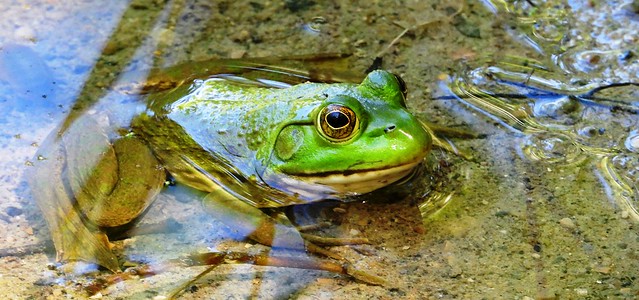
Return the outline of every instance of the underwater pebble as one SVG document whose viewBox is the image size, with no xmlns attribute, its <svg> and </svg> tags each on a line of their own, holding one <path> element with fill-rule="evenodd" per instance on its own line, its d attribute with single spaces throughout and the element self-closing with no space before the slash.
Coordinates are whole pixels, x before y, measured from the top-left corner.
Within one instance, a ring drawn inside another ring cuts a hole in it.
<svg viewBox="0 0 639 300">
<path fill-rule="evenodd" d="M 351 236 L 355 236 L 360 234 L 360 231 L 356 229 L 351 229 L 349 232 L 349 233 Z"/>
<path fill-rule="evenodd" d="M 628 219 L 629 217 L 629 212 L 624 210 L 624 211 L 621 212 L 621 218 L 624 219 Z"/>
<path fill-rule="evenodd" d="M 57 297 L 61 296 L 63 292 L 62 289 L 58 288 L 54 289 L 51 293 L 53 296 Z"/>
<path fill-rule="evenodd" d="M 233 41 L 238 42 L 246 42 L 251 36 L 250 32 L 247 30 L 242 30 L 238 32 L 237 32 L 230 37 Z"/>
<path fill-rule="evenodd" d="M 448 270 L 447 275 L 451 278 L 455 278 L 459 277 L 462 273 L 462 271 L 460 267 L 458 266 L 453 266 Z"/>
<path fill-rule="evenodd" d="M 573 291 L 575 291 L 577 295 L 584 296 L 588 294 L 588 290 L 584 288 L 577 288 Z"/>
<path fill-rule="evenodd" d="M 541 255 L 537 253 L 533 253 L 532 255 L 531 253 L 531 257 L 534 259 L 540 259 L 541 257 Z"/>
<path fill-rule="evenodd" d="M 333 208 L 333 211 L 337 213 L 346 213 L 346 210 L 345 209 L 340 207 L 335 207 L 337 208 Z"/>
<path fill-rule="evenodd" d="M 609 274 L 611 270 L 611 268 L 606 266 L 598 266 L 593 269 L 596 272 L 603 274 Z"/>
<path fill-rule="evenodd" d="M 25 227 L 23 230 L 26 234 L 31 235 L 35 234 L 34 233 L 33 228 L 29 226 Z"/>
<path fill-rule="evenodd" d="M 557 299 L 557 295 L 552 291 L 546 288 L 542 288 L 544 289 L 539 290 L 537 295 L 536 298 L 538 300 L 546 300 Z"/>
<path fill-rule="evenodd" d="M 22 209 L 12 206 L 8 206 L 5 211 L 7 215 L 11 216 L 12 217 L 18 216 L 22 214 L 23 213 Z"/>
<path fill-rule="evenodd" d="M 635 152 L 639 152 L 639 133 L 636 129 L 628 136 L 625 142 L 625 145 L 628 150 Z"/>
<path fill-rule="evenodd" d="M 30 41 L 34 41 L 36 40 L 36 36 L 35 32 L 32 28 L 23 26 L 16 29 L 14 33 L 17 38 L 20 39 Z"/>
<path fill-rule="evenodd" d="M 629 288 L 623 288 L 619 290 L 621 294 L 631 294 L 632 292 L 633 291 Z"/>
<path fill-rule="evenodd" d="M 229 56 L 233 59 L 237 59 L 241 58 L 245 56 L 247 51 L 243 49 L 238 49 L 240 50 L 235 50 L 231 51 Z"/>
<path fill-rule="evenodd" d="M 564 218 L 559 221 L 559 222 L 561 226 L 567 229 L 575 229 L 576 227 L 575 223 L 569 218 Z"/>
<path fill-rule="evenodd" d="M 414 232 L 420 234 L 424 234 L 426 232 L 425 228 L 421 225 L 417 225 L 419 226 L 414 226 L 413 229 Z"/>
</svg>

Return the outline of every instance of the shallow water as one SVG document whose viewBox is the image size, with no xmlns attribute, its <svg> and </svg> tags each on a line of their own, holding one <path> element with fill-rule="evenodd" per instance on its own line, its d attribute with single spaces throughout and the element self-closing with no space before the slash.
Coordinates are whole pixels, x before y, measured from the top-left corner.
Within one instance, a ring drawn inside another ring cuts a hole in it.
<svg viewBox="0 0 639 300">
<path fill-rule="evenodd" d="M 53 266 L 53 250 L 47 247 L 48 231 L 23 176 L 37 160 L 34 153 L 50 132 L 73 112 L 90 113 L 132 100 L 125 92 L 131 79 L 149 69 L 205 59 L 280 56 L 334 52 L 353 53 L 352 69 L 363 72 L 378 54 L 383 57 L 382 67 L 402 75 L 409 87 L 408 104 L 419 117 L 434 124 L 478 132 L 481 138 L 452 139 L 458 148 L 473 155 L 470 161 L 435 149 L 430 159 L 440 162 L 443 178 L 434 178 L 444 192 L 454 192 L 448 205 L 435 215 L 419 213 L 423 195 L 417 194 L 396 203 L 351 203 L 336 211 L 340 224 L 327 229 L 327 235 L 367 236 L 373 245 L 333 248 L 364 270 L 388 279 L 388 286 L 372 286 L 324 272 L 236 265 L 221 266 L 186 291 L 187 297 L 268 298 L 541 298 L 633 298 L 638 296 L 639 233 L 637 227 L 639 148 L 636 86 L 617 87 L 590 93 L 594 88 L 614 83 L 637 82 L 639 66 L 637 44 L 639 17 L 630 4 L 622 1 L 553 3 L 519 2 L 512 6 L 498 1 L 471 2 L 461 6 L 433 1 L 370 1 L 321 4 L 310 1 L 258 2 L 220 1 L 214 4 L 194 1 L 133 1 L 104 5 L 102 1 L 29 2 L 3 0 L 0 10 L 2 31 L 0 35 L 1 153 L 0 244 L 5 253 L 0 260 L 0 293 L 7 298 L 84 298 L 88 293 L 80 287 L 90 276 L 61 281 L 63 267 Z M 129 261 L 162 262 L 193 251 L 220 250 L 262 251 L 262 246 L 228 240 L 228 229 L 206 215 L 189 191 L 176 187 L 162 194 L 142 221 L 150 224 L 172 217 L 183 226 L 177 233 L 140 235 L 115 244 L 126 251 Z M 121 282 L 99 292 L 102 297 L 158 298 L 202 271 L 202 267 L 172 269 L 160 275 Z M 407 34 L 387 50 L 387 46 L 407 27 Z M 425 173 L 423 182 L 433 179 Z"/>
</svg>

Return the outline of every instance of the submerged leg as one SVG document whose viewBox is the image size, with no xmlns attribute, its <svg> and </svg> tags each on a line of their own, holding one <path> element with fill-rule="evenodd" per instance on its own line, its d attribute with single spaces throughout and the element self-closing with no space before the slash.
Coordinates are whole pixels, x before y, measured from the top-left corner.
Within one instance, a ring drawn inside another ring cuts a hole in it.
<svg viewBox="0 0 639 300">
<path fill-rule="evenodd" d="M 161 188 L 166 174 L 146 145 L 135 137 L 123 137 L 116 140 L 112 146 L 107 136 L 91 116 L 84 116 L 76 120 L 60 137 L 55 133 L 48 137 L 38 155 L 45 158 L 38 161 L 29 180 L 34 197 L 46 220 L 56 249 L 58 261 L 66 261 L 81 260 L 96 263 L 113 271 L 120 271 L 117 259 L 111 251 L 108 239 L 102 228 L 124 225 L 128 223 L 144 211 Z"/>
<path fill-rule="evenodd" d="M 211 266 L 186 283 L 181 285 L 170 294 L 169 299 L 171 299 L 178 295 L 188 287 L 207 274 L 220 264 L 249 264 L 261 266 L 281 267 L 301 269 L 320 270 L 350 276 L 357 280 L 374 285 L 384 285 L 386 282 L 382 278 L 357 270 L 349 263 L 338 264 L 333 262 L 310 257 L 305 258 L 281 257 L 260 254 L 256 255 L 238 252 L 209 252 L 189 256 L 186 260 L 182 259 L 181 262 L 186 262 L 188 266 L 197 266 L 206 265 Z"/>
<path fill-rule="evenodd" d="M 155 275 L 174 268 L 197 266 L 209 266 L 208 268 L 171 291 L 166 299 L 173 299 L 178 296 L 190 286 L 222 264 L 249 264 L 253 265 L 315 270 L 325 271 L 349 276 L 359 281 L 373 285 L 385 285 L 386 281 L 381 278 L 356 269 L 349 262 L 337 263 L 312 257 L 297 258 L 293 257 L 281 257 L 264 254 L 251 254 L 239 252 L 209 252 L 190 255 L 185 258 L 175 259 L 159 266 L 152 267 L 148 265 L 130 268 L 123 272 L 102 277 L 90 284 L 84 286 L 84 289 L 92 295 L 109 286 L 116 283 L 138 277 L 147 277 Z"/>
<path fill-rule="evenodd" d="M 290 225 L 286 225 L 279 222 L 259 209 L 234 197 L 220 188 L 210 193 L 203 199 L 203 204 L 207 212 L 215 218 L 223 223 L 233 231 L 240 235 L 251 239 L 261 244 L 276 247 L 281 247 L 291 249 L 304 250 L 336 259 L 343 260 L 341 256 L 325 249 L 303 238 L 297 229 Z"/>
<path fill-rule="evenodd" d="M 75 200 L 65 181 L 65 152 L 61 141 L 53 134 L 47 140 L 37 155 L 44 158 L 36 162 L 35 166 L 29 177 L 29 183 L 35 201 L 39 207 L 48 226 L 50 234 L 56 249 L 56 261 L 72 261 L 79 260 L 96 263 L 112 271 L 119 271 L 119 266 L 117 258 L 111 251 L 107 236 L 96 228 L 91 228 L 86 225 L 81 215 L 75 206 Z"/>
</svg>

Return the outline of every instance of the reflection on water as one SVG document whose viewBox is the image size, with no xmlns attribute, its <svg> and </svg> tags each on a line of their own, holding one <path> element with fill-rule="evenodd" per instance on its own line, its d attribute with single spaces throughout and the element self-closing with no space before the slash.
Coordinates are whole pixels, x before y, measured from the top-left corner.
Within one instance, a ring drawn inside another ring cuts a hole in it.
<svg viewBox="0 0 639 300">
<path fill-rule="evenodd" d="M 541 9 L 526 1 L 510 3 L 496 1 L 488 2 L 497 14 L 515 19 L 520 38 L 541 54 L 544 61 L 511 56 L 497 57 L 473 63 L 478 67 L 467 66 L 467 70 L 454 76 L 444 85 L 462 102 L 509 127 L 526 135 L 520 146 L 524 156 L 535 162 L 562 166 L 581 165 L 585 163 L 597 167 L 593 171 L 601 178 L 611 201 L 615 202 L 622 213 L 639 222 L 639 191 L 633 168 L 626 165 L 612 164 L 613 161 L 625 161 L 637 155 L 635 145 L 637 123 L 636 114 L 639 108 L 636 100 L 639 95 L 639 83 L 636 76 L 621 76 L 636 67 L 636 63 L 626 64 L 624 53 L 632 49 L 600 50 L 583 49 L 589 44 L 574 32 L 565 30 L 571 25 L 565 7 L 555 5 Z M 611 73 L 617 74 L 616 79 Z"/>
<path fill-rule="evenodd" d="M 622 211 L 629 214 L 635 221 L 639 221 L 637 210 L 639 203 L 639 197 L 633 168 L 624 167 L 618 170 L 609 161 L 621 161 L 621 157 L 636 156 L 637 152 L 632 146 L 637 130 L 628 131 L 625 123 L 636 124 L 634 117 L 637 107 L 630 105 L 626 107 L 631 112 L 613 111 L 614 106 L 584 96 L 592 96 L 591 90 L 601 87 L 594 84 L 574 88 L 566 87 L 569 83 L 556 80 L 551 80 L 535 75 L 535 68 L 528 68 L 527 72 L 513 72 L 489 66 L 468 71 L 469 77 L 463 74 L 451 80 L 448 86 L 463 102 L 510 127 L 527 135 L 521 146 L 522 153 L 529 159 L 536 162 L 560 165 L 564 167 L 590 160 L 597 166 L 611 199 L 617 203 Z"/>
</svg>

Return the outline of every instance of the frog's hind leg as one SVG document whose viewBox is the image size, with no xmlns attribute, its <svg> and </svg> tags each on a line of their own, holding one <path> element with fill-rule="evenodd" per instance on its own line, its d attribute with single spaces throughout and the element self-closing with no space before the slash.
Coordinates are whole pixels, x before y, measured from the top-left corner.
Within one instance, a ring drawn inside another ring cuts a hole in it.
<svg viewBox="0 0 639 300">
<path fill-rule="evenodd" d="M 118 259 L 111 251 L 109 240 L 103 229 L 128 223 L 144 211 L 161 188 L 164 181 L 165 173 L 145 143 L 133 136 L 120 137 L 111 143 L 109 137 L 93 116 L 87 115 L 79 118 L 64 132 L 59 135 L 56 131 L 49 136 L 41 148 L 39 155 L 48 159 L 39 160 L 30 179 L 34 197 L 49 226 L 59 261 L 71 261 L 80 260 L 96 263 L 113 271 L 119 271 Z"/>
<path fill-rule="evenodd" d="M 65 179 L 67 159 L 63 142 L 55 133 L 49 136 L 37 154 L 47 159 L 38 160 L 28 178 L 36 204 L 39 206 L 48 225 L 50 233 L 56 249 L 56 260 L 62 262 L 75 261 L 79 260 L 96 263 L 105 267 L 112 271 L 119 271 L 118 259 L 111 251 L 107 236 L 94 227 L 87 226 L 82 216 L 78 211 L 75 200 Z"/>
</svg>

